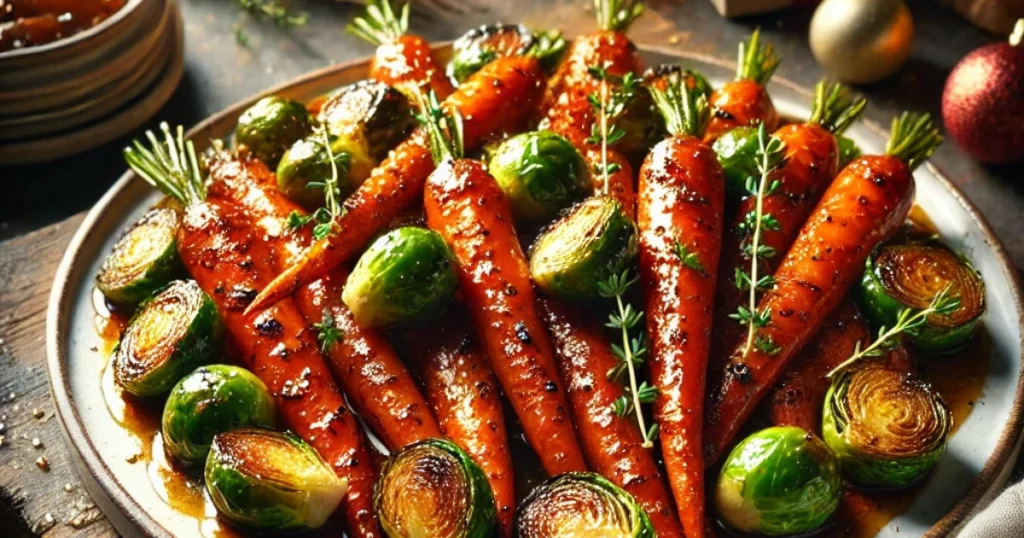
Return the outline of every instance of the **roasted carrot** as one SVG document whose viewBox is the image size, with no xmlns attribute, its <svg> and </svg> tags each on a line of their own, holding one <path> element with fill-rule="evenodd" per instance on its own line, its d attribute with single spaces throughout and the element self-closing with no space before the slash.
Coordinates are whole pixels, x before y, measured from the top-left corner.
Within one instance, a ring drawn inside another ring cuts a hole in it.
<svg viewBox="0 0 1024 538">
<path fill-rule="evenodd" d="M 905 114 L 893 121 L 892 134 L 885 155 L 861 157 L 849 164 L 828 188 L 775 273 L 774 288 L 766 292 L 758 304 L 756 315 L 764 321 L 755 331 L 760 345 L 752 346 L 747 342 L 741 343 L 732 353 L 720 386 L 712 388 L 704 429 L 710 433 L 705 447 L 708 463 L 714 462 L 726 449 L 740 428 L 786 368 L 814 335 L 860 275 L 865 261 L 873 248 L 896 232 L 908 215 L 914 196 L 913 169 L 927 158 L 941 142 L 941 137 L 928 115 Z"/>
<path fill-rule="evenodd" d="M 494 374 L 522 423 L 526 438 L 539 456 L 546 471 L 552 475 L 587 469 L 570 420 L 568 405 L 558 372 L 551 343 L 537 312 L 526 259 L 515 230 L 508 202 L 497 183 L 480 162 L 462 158 L 463 150 L 458 139 L 459 115 L 446 115 L 435 102 L 423 105 L 438 166 L 427 181 L 424 199 L 428 226 L 442 235 L 454 253 L 460 286 L 481 343 Z"/>
<path fill-rule="evenodd" d="M 642 446 L 644 438 L 632 418 L 618 416 L 614 411 L 614 405 L 625 393 L 624 386 L 608 377 L 608 373 L 622 363 L 613 353 L 600 325 L 581 312 L 548 297 L 539 297 L 538 302 L 541 314 L 551 335 L 563 380 L 567 391 L 578 436 L 586 458 L 591 468 L 629 492 L 646 512 L 660 538 L 684 537 L 669 491 L 652 452 Z"/>
<path fill-rule="evenodd" d="M 830 381 L 826 376 L 834 368 L 848 359 L 855 351 L 857 344 L 866 345 L 871 337 L 870 328 L 865 318 L 861 315 L 853 301 L 847 300 L 828 317 L 821 330 L 800 354 L 791 368 L 784 373 L 776 384 L 768 401 L 769 414 L 773 423 L 782 426 L 796 426 L 820 435 L 822 407 Z"/>
<path fill-rule="evenodd" d="M 853 301 L 848 299 L 841 304 L 826 320 L 821 330 L 800 354 L 790 369 L 785 372 L 773 389 L 770 398 L 766 401 L 772 422 L 777 425 L 797 426 L 820 435 L 822 411 L 827 391 L 831 383 L 828 374 L 854 354 L 858 343 L 863 347 L 867 346 L 871 339 L 870 327 Z M 890 368 L 909 373 L 916 371 L 906 346 L 900 346 L 886 352 L 884 356 L 865 360 L 880 361 Z"/>
<path fill-rule="evenodd" d="M 315 242 L 299 261 L 281 274 L 256 297 L 249 309 L 255 310 L 288 296 L 300 285 L 316 279 L 348 260 L 368 243 L 388 222 L 421 199 L 424 182 L 435 168 L 425 132 L 421 129 L 416 131 L 384 160 L 345 203 L 346 212 L 335 220 L 337 231 L 325 240 Z M 463 135 L 466 149 L 474 149 L 485 143 L 488 137 L 520 124 L 530 116 L 542 96 L 545 74 L 536 56 L 498 58 L 476 73 L 444 102 L 449 110 L 458 111 L 465 119 Z M 532 55 L 545 55 L 551 51 L 533 49 Z"/>
<path fill-rule="evenodd" d="M 632 0 L 594 0 L 600 30 L 574 40 L 565 59 L 552 77 L 543 107 L 545 128 L 566 138 L 583 153 L 588 163 L 593 166 L 603 163 L 601 144 L 592 138 L 598 115 L 591 103 L 591 96 L 600 96 L 601 92 L 608 92 L 613 79 L 620 79 L 630 73 L 638 73 L 643 65 L 634 45 L 623 32 L 643 10 L 643 4 Z M 607 162 L 614 165 L 614 170 L 607 175 L 608 194 L 618 200 L 629 216 L 634 219 L 635 207 L 634 170 L 627 155 L 614 147 L 605 148 Z M 593 71 L 595 67 L 604 71 L 600 79 Z M 602 174 L 592 174 L 596 182 L 601 181 Z M 595 188 L 603 188 L 603 184 L 596 184 Z"/>
<path fill-rule="evenodd" d="M 770 181 L 777 182 L 776 190 L 762 197 L 762 214 L 771 216 L 775 224 L 761 233 L 759 243 L 767 249 L 763 262 L 763 274 L 772 274 L 772 264 L 786 252 L 825 190 L 838 172 L 839 152 L 837 137 L 858 117 L 867 102 L 862 98 L 854 99 L 842 85 L 821 81 L 816 87 L 811 116 L 806 123 L 786 125 L 772 134 L 785 145 L 782 163 L 771 175 Z M 720 380 L 730 352 L 746 336 L 747 328 L 729 317 L 748 300 L 748 290 L 735 282 L 736 272 L 749 266 L 751 253 L 745 248 L 750 242 L 750 231 L 746 223 L 756 216 L 758 197 L 754 191 L 740 202 L 737 214 L 724 235 L 721 261 L 718 276 L 720 284 L 716 293 L 714 335 L 708 374 L 710 387 Z"/>
<path fill-rule="evenodd" d="M 756 29 L 747 42 L 741 42 L 739 46 L 737 72 L 734 80 L 726 83 L 711 94 L 710 101 L 712 108 L 712 117 L 703 139 L 710 144 L 725 133 L 737 127 L 755 125 L 763 122 L 770 132 L 778 126 L 778 115 L 770 96 L 765 87 L 781 61 L 770 44 L 762 44 L 760 40 L 760 30 Z"/>
<path fill-rule="evenodd" d="M 499 388 L 473 335 L 469 322 L 462 314 L 449 311 L 437 324 L 408 331 L 404 335 L 405 347 L 411 359 L 410 365 L 417 374 L 426 397 L 446 437 L 468 453 L 483 470 L 493 491 L 498 512 L 499 530 L 502 537 L 512 537 L 512 527 L 515 510 L 515 477 L 510 454 Z"/>
<path fill-rule="evenodd" d="M 178 248 L 185 267 L 201 287 L 215 302 L 235 345 L 240 351 L 249 369 L 265 383 L 275 397 L 278 410 L 288 428 L 311 444 L 349 485 L 344 511 L 348 532 L 358 538 L 382 537 L 373 515 L 371 491 L 378 474 L 364 436 L 319 353 L 315 337 L 293 302 L 288 298 L 253 316 L 244 315 L 243 310 L 272 271 L 274 257 L 269 243 L 256 239 L 259 234 L 247 212 L 223 200 L 208 199 L 191 141 L 185 144 L 180 126 L 175 137 L 164 123 L 164 143 L 148 132 L 153 146 L 152 151 L 138 142 L 126 151 L 126 160 L 138 174 L 165 193 L 178 199 L 187 209 L 178 238 Z"/>
<path fill-rule="evenodd" d="M 294 299 L 308 325 L 327 323 L 343 335 L 321 345 L 331 371 L 355 409 L 390 450 L 397 450 L 411 443 L 441 436 L 441 431 L 414 379 L 385 338 L 373 329 L 360 327 L 341 299 L 342 287 L 347 277 L 345 268 L 337 268 L 322 278 L 297 290 Z M 293 262 L 298 253 L 311 241 L 308 227 L 288 231 L 287 218 L 294 212 L 301 214 L 302 210 L 277 190 L 273 175 L 259 159 L 243 155 L 215 161 L 211 167 L 210 197 L 226 199 L 245 209 L 254 220 L 274 254 L 274 267 L 279 269 Z"/>
<path fill-rule="evenodd" d="M 662 451 L 668 476 L 687 538 L 704 537 L 704 482 L 701 423 L 703 412 L 705 374 L 711 337 L 712 313 L 710 297 L 714 297 L 722 236 L 724 201 L 724 173 L 712 149 L 699 138 L 707 124 L 709 111 L 704 96 L 690 90 L 683 76 L 677 73 L 669 76 L 651 92 L 672 136 L 654 147 L 641 166 L 638 199 L 638 223 L 640 234 L 640 273 L 645 286 L 646 319 L 651 351 L 650 370 L 658 395 L 655 401 L 655 418 L 659 425 Z"/>
<path fill-rule="evenodd" d="M 378 46 L 370 66 L 370 78 L 394 87 L 411 96 L 426 88 L 433 91 L 442 99 L 451 94 L 454 89 L 443 69 L 433 56 L 429 42 L 421 37 L 407 33 L 410 3 L 406 3 L 399 15 L 395 14 L 387 0 L 368 0 L 365 17 L 356 17 L 346 28 L 348 32 Z"/>
</svg>

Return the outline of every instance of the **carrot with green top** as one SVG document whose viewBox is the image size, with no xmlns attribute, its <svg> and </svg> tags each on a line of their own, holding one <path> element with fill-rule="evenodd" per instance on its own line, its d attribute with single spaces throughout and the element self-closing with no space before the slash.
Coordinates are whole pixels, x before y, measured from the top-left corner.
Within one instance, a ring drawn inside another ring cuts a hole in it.
<svg viewBox="0 0 1024 538">
<path fill-rule="evenodd" d="M 461 290 L 480 341 L 494 374 L 520 420 L 526 437 L 550 475 L 586 470 L 586 465 L 571 422 L 570 410 L 555 361 L 552 345 L 536 309 L 534 291 L 525 257 L 515 230 L 508 202 L 499 186 L 482 163 L 463 158 L 461 117 L 444 113 L 433 98 L 422 106 L 437 167 L 426 183 L 425 201 L 428 226 L 441 235 L 454 253 Z"/>
<path fill-rule="evenodd" d="M 712 117 L 704 136 L 705 143 L 712 143 L 725 133 L 738 127 L 764 124 L 770 132 L 777 127 L 779 118 L 766 86 L 781 61 L 770 44 L 763 44 L 760 39 L 760 29 L 756 29 L 747 42 L 741 42 L 739 46 L 737 71 L 735 79 L 726 83 L 711 94 Z"/>
<path fill-rule="evenodd" d="M 892 133 L 884 155 L 859 157 L 845 167 L 827 189 L 774 275 L 773 287 L 764 294 L 753 311 L 747 311 L 743 321 L 753 325 L 751 332 L 731 353 L 724 377 L 718 386 L 712 387 L 704 428 L 709 434 L 705 444 L 705 453 L 709 464 L 717 460 L 728 448 L 739 430 L 795 357 L 811 339 L 861 275 L 865 261 L 874 247 L 894 234 L 904 222 L 912 205 L 915 190 L 912 171 L 930 156 L 943 139 L 929 116 L 906 113 L 893 120 Z"/>
<path fill-rule="evenodd" d="M 654 147 L 641 166 L 638 202 L 638 224 L 640 231 L 640 271 L 645 290 L 647 329 L 650 348 L 650 371 L 657 394 L 654 405 L 665 466 L 685 533 L 688 538 L 702 538 L 705 532 L 705 495 L 701 421 L 703 416 L 705 374 L 711 338 L 712 314 L 710 298 L 714 296 L 722 236 L 725 195 L 724 173 L 712 149 L 700 139 L 710 114 L 704 95 L 692 90 L 683 74 L 673 73 L 649 90 L 664 118 L 671 136 Z"/>
</svg>

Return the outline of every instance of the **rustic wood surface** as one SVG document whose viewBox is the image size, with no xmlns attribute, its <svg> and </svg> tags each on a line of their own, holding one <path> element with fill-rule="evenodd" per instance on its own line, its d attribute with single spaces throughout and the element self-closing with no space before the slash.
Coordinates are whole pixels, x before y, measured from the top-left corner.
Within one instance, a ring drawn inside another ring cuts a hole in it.
<svg viewBox="0 0 1024 538">
<path fill-rule="evenodd" d="M 45 373 L 44 329 L 46 303 L 55 269 L 82 215 L 125 169 L 118 153 L 125 139 L 78 157 L 30 167 L 0 169 L 5 196 L 0 196 L 0 239 L 10 239 L 0 245 L 0 489 L 0 536 L 108 537 L 117 535 L 82 490 L 55 420 Z M 324 65 L 368 55 L 373 48 L 342 33 L 342 28 L 356 10 L 350 5 L 322 0 L 296 1 L 293 5 L 310 13 L 309 23 L 300 29 L 282 30 L 239 14 L 234 1 L 180 0 L 186 22 L 186 75 L 170 104 L 148 126 L 164 120 L 190 125 L 246 96 Z M 808 11 L 789 11 L 734 21 L 721 20 L 707 0 L 687 0 L 679 2 L 656 2 L 630 33 L 638 41 L 732 59 L 736 42 L 758 24 L 786 59 L 778 74 L 809 87 L 822 75 L 806 46 Z M 893 79 L 860 89 L 871 97 L 868 116 L 885 124 L 895 111 L 905 108 L 937 111 L 942 85 L 950 68 L 968 51 L 993 39 L 932 0 L 909 1 L 918 25 L 914 52 L 908 65 Z M 449 39 L 478 24 L 500 20 L 519 20 L 576 34 L 593 28 L 587 0 L 547 2 L 540 0 L 421 0 L 411 26 L 429 39 Z M 996 230 L 1019 268 L 1024 264 L 1024 197 L 1021 165 L 982 168 L 949 143 L 932 159 L 969 195 Z M 240 45 L 235 34 L 239 26 L 248 38 L 248 46 Z M 37 466 L 37 459 L 46 458 L 48 471 Z"/>
</svg>

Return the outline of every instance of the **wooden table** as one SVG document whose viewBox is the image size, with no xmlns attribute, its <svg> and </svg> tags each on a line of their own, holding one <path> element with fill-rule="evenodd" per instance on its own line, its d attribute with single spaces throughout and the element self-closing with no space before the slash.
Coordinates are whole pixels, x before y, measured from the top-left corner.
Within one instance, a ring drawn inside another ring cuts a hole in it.
<svg viewBox="0 0 1024 538">
<path fill-rule="evenodd" d="M 115 533 L 81 488 L 57 426 L 46 380 L 43 339 L 47 298 L 55 268 L 82 215 L 125 169 L 118 152 L 127 140 L 121 140 L 81 156 L 37 166 L 0 169 L 0 240 L 0 285 L 0 437 L 0 536 L 14 537 L 23 535 L 109 537 Z M 240 17 L 233 1 L 181 0 L 187 26 L 186 75 L 173 99 L 150 124 L 163 120 L 189 125 L 243 97 L 325 65 L 370 54 L 373 48 L 341 32 L 354 12 L 353 6 L 313 0 L 294 4 L 310 13 L 309 25 L 289 32 Z M 687 0 L 680 2 L 656 2 L 630 33 L 639 42 L 686 49 L 724 58 L 733 58 L 737 41 L 758 24 L 785 58 L 778 75 L 810 87 L 822 74 L 808 51 L 806 35 L 810 12 L 791 11 L 735 22 L 721 20 L 705 0 Z M 893 79 L 860 89 L 872 98 L 867 116 L 884 123 L 901 108 L 936 111 L 948 69 L 968 51 L 993 39 L 930 0 L 910 1 L 917 23 L 916 51 L 905 69 Z M 540 27 L 559 27 L 572 35 L 592 28 L 586 0 L 566 0 L 538 9 L 542 0 L 471 0 L 467 2 L 424 0 L 423 4 L 444 4 L 447 8 L 425 5 L 413 16 L 412 27 L 429 39 L 449 39 L 478 24 L 500 20 L 525 20 Z M 968 159 L 952 144 L 946 144 L 933 159 L 975 202 L 1003 240 L 1017 266 L 1024 266 L 1024 182 L 1013 182 L 1023 174 L 1020 166 L 982 168 Z M 235 30 L 241 24 L 249 40 L 248 48 L 237 43 Z M 43 456 L 49 464 L 46 472 L 35 463 Z M 463 13 L 452 13 L 450 5 L 461 5 Z"/>
</svg>

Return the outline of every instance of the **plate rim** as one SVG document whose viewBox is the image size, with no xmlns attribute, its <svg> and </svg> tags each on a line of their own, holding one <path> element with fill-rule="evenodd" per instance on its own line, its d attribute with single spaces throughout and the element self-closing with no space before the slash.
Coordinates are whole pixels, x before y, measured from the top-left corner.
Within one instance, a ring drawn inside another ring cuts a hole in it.
<svg viewBox="0 0 1024 538">
<path fill-rule="evenodd" d="M 132 186 L 136 174 L 128 169 L 108 190 L 89 211 L 74 234 L 57 269 L 48 303 L 45 335 L 47 375 L 62 434 L 81 473 L 87 473 L 83 480 L 97 485 L 89 491 L 97 502 L 104 500 L 116 513 L 104 509 L 104 514 L 121 533 L 125 524 L 150 536 L 170 538 L 174 535 L 158 522 L 119 486 L 111 471 L 103 462 L 89 435 L 84 429 L 76 405 L 71 398 L 66 369 L 65 338 L 60 328 L 65 324 L 65 303 L 72 299 L 68 291 L 70 274 L 84 253 L 83 246 L 96 235 L 95 224 L 119 195 Z M 1016 391 L 1011 411 L 995 448 L 982 467 L 965 495 L 924 534 L 922 538 L 945 538 L 966 519 L 997 483 L 1009 460 L 1019 447 L 1024 426 L 1024 331 L 1019 343 L 1023 366 L 1017 371 Z M 940 168 L 930 162 L 925 165 L 969 215 L 992 250 L 1008 283 L 1019 322 L 1024 320 L 1024 303 L 1021 278 L 1005 247 L 979 210 Z M 188 136 L 205 129 L 262 97 L 344 71 L 368 65 L 371 57 L 361 57 L 315 70 L 240 100 L 207 117 L 188 130 Z M 640 45 L 639 50 L 667 55 L 684 60 L 703 62 L 726 68 L 734 68 L 734 62 L 703 54 L 675 50 L 671 47 Z M 803 94 L 810 94 L 806 87 L 777 75 L 772 81 Z M 860 120 L 879 134 L 886 132 L 876 121 Z M 445 50 L 451 41 L 434 44 L 434 50 Z"/>
</svg>

